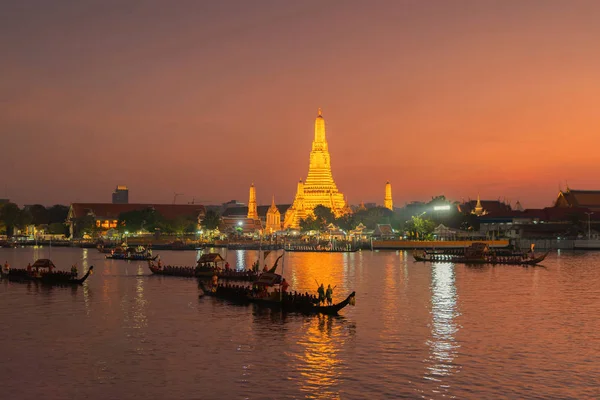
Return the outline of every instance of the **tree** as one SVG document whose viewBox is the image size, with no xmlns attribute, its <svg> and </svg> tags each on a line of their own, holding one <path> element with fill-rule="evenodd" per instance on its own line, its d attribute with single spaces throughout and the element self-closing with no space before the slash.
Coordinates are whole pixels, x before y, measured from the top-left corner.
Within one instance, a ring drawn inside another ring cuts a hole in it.
<svg viewBox="0 0 600 400">
<path fill-rule="evenodd" d="M 213 210 L 208 210 L 205 215 L 204 219 L 202 221 L 202 227 L 210 231 L 217 229 L 219 227 L 221 220 L 219 213 Z"/>
<path fill-rule="evenodd" d="M 12 237 L 14 229 L 17 225 L 19 221 L 20 210 L 18 206 L 14 203 L 8 203 L 4 204 L 0 210 L 0 218 L 4 224 L 6 228 L 6 234 Z"/>
<path fill-rule="evenodd" d="M 390 224 L 392 219 L 394 215 L 394 212 L 384 207 L 379 206 L 359 211 L 353 215 L 353 229 L 361 223 L 369 229 L 375 229 L 377 224 Z"/>
<path fill-rule="evenodd" d="M 118 219 L 117 228 L 119 232 L 123 233 L 127 231 L 132 232 L 136 232 L 142 230 L 144 223 L 144 217 L 142 212 L 138 210 L 134 210 L 132 211 L 120 213 Z"/>
<path fill-rule="evenodd" d="M 321 219 L 323 225 L 327 225 L 335 221 L 335 217 L 331 209 L 322 205 L 318 205 L 314 208 L 313 212 L 316 218 L 317 219 Z"/>
<path fill-rule="evenodd" d="M 84 216 L 74 219 L 74 236 L 78 238 L 82 238 L 85 233 L 92 235 L 94 234 L 96 227 L 96 222 L 94 216 L 88 214 Z"/>
<path fill-rule="evenodd" d="M 188 216 L 179 216 L 174 219 L 166 222 L 170 225 L 171 231 L 180 235 L 187 233 L 195 232 L 197 225 L 197 221 L 195 218 Z"/>
<path fill-rule="evenodd" d="M 413 216 L 407 225 L 406 228 L 420 238 L 424 238 L 430 236 L 433 232 L 435 228 L 435 224 L 432 220 L 424 218 L 420 216 Z"/>
<path fill-rule="evenodd" d="M 69 211 L 69 207 L 62 205 L 55 205 L 47 209 L 48 224 L 57 223 L 65 223 Z"/>
<path fill-rule="evenodd" d="M 17 224 L 16 224 L 19 229 L 24 230 L 27 226 L 31 225 L 33 221 L 33 217 L 29 209 L 25 208 L 21 210 L 20 210 L 18 215 Z"/>
<path fill-rule="evenodd" d="M 49 224 L 48 211 L 44 206 L 39 204 L 36 204 L 29 207 L 29 211 L 32 217 L 32 224 L 37 226 Z"/>
<path fill-rule="evenodd" d="M 334 223 L 344 231 L 348 231 L 354 229 L 358 224 L 354 225 L 354 219 L 352 215 L 348 214 L 347 214 L 335 219 Z"/>
<path fill-rule="evenodd" d="M 65 234 L 65 236 L 68 232 L 68 227 L 63 223 L 56 222 L 54 223 L 49 224 L 48 229 L 49 233 L 54 234 Z"/>
<path fill-rule="evenodd" d="M 321 228 L 321 221 L 313 216 L 308 216 L 308 217 L 301 220 L 299 224 L 300 226 L 301 231 L 305 231 L 318 230 Z"/>
</svg>

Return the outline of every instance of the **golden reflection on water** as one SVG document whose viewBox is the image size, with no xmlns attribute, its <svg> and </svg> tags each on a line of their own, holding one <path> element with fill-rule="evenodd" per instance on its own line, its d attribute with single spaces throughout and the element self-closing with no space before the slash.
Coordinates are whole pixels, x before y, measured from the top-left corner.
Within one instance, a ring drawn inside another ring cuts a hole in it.
<svg viewBox="0 0 600 400">
<path fill-rule="evenodd" d="M 354 260 L 337 253 L 310 253 L 286 253 L 284 262 L 285 266 L 284 275 L 290 282 L 290 290 L 315 294 L 319 285 L 323 284 L 326 289 L 329 284 L 334 289 L 333 296 L 334 303 L 341 301 L 348 295 L 351 288 L 348 288 L 348 276 L 354 269 Z"/>
<path fill-rule="evenodd" d="M 455 336 L 458 331 L 458 326 L 454 319 L 459 315 L 457 309 L 457 298 L 455 282 L 455 266 L 451 263 L 433 263 L 431 266 L 432 270 L 431 285 L 432 292 L 431 305 L 431 339 L 427 341 L 430 353 L 427 370 L 423 378 L 436 382 L 433 393 L 448 392 L 450 388 L 443 380 L 453 374 L 458 367 L 453 363 L 460 346 L 456 343 Z"/>
<path fill-rule="evenodd" d="M 343 345 L 343 340 L 337 335 L 332 335 L 333 323 L 339 324 L 342 318 L 323 315 L 319 315 L 308 319 L 304 326 L 305 333 L 298 343 L 303 349 L 296 353 L 298 371 L 301 377 L 300 388 L 307 398 L 316 398 L 337 399 L 341 398 L 338 387 L 339 380 L 343 373 L 342 364 L 338 354 Z"/>
</svg>

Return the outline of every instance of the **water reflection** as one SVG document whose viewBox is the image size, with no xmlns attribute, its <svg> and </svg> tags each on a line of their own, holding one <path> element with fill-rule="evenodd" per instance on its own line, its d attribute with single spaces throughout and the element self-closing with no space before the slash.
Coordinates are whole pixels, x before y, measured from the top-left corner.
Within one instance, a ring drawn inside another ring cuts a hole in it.
<svg viewBox="0 0 600 400">
<path fill-rule="evenodd" d="M 342 349 L 344 340 L 338 333 L 339 325 L 336 325 L 336 332 L 332 334 L 334 327 L 334 322 L 339 322 L 343 318 L 319 315 L 306 319 L 303 329 L 305 333 L 298 343 L 301 347 L 300 351 L 296 353 L 297 363 L 297 370 L 300 375 L 300 390 L 305 394 L 306 398 L 341 398 L 338 386 L 344 369 L 339 354 Z"/>
<path fill-rule="evenodd" d="M 334 299 L 334 303 L 346 298 L 350 290 L 348 282 L 349 271 L 354 270 L 351 266 L 352 261 L 348 258 L 342 257 L 336 254 L 308 253 L 286 253 L 284 259 L 285 268 L 283 271 L 286 278 L 290 284 L 290 291 L 308 292 L 315 294 L 319 284 L 330 285 L 335 289 L 333 295 Z"/>
<path fill-rule="evenodd" d="M 453 374 L 458 367 L 453 364 L 459 346 L 454 338 L 459 328 L 454 319 L 458 316 L 454 265 L 450 263 L 433 263 L 432 268 L 432 285 L 431 312 L 432 316 L 431 331 L 431 339 L 427 342 L 430 354 L 425 379 L 436 382 L 431 391 L 437 393 L 447 393 L 450 388 L 448 384 L 444 383 L 444 379 Z"/>
<path fill-rule="evenodd" d="M 142 328 L 147 326 L 146 307 L 147 302 L 144 297 L 144 287 L 145 279 L 138 275 L 136 285 L 136 291 L 134 311 L 134 323 L 133 327 L 137 329 Z"/>
</svg>

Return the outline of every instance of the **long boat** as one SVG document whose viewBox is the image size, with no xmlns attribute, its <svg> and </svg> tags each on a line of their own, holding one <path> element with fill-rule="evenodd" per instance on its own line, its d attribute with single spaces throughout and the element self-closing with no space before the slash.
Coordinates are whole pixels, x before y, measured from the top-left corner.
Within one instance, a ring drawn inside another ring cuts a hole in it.
<svg viewBox="0 0 600 400">
<path fill-rule="evenodd" d="M 210 269 L 204 267 L 166 266 L 158 266 L 151 262 L 148 265 L 150 270 L 153 274 L 167 276 L 192 277 L 209 279 L 216 273 L 219 279 L 228 280 L 234 280 L 252 282 L 256 280 L 259 275 L 258 273 L 243 271 L 234 271 L 236 270 L 229 271 Z"/>
<path fill-rule="evenodd" d="M 147 253 L 113 253 L 106 255 L 106 259 L 124 260 L 133 261 L 154 261 L 159 257 L 157 255 L 153 257 Z"/>
<path fill-rule="evenodd" d="M 284 249 L 288 252 L 307 252 L 330 253 L 342 253 L 355 252 L 359 250 L 357 247 L 352 247 L 348 248 L 344 247 L 324 248 L 316 246 L 291 246 Z"/>
<path fill-rule="evenodd" d="M 504 253 L 496 253 L 490 250 L 486 243 L 475 243 L 466 249 L 463 253 L 455 254 L 443 252 L 417 251 L 413 251 L 413 257 L 415 261 L 424 262 L 447 262 L 469 264 L 475 264 L 528 265 L 536 265 L 542 262 L 548 255 L 549 251 L 536 257 L 533 252 L 529 253 L 525 253 L 521 252 L 508 254 Z"/>
<path fill-rule="evenodd" d="M 84 283 L 92 272 L 94 267 L 90 266 L 88 270 L 83 277 L 78 278 L 76 272 L 69 273 L 64 271 L 52 271 L 55 267 L 52 261 L 48 259 L 39 259 L 32 265 L 27 267 L 27 269 L 9 269 L 7 272 L 4 267 L 0 273 L 3 279 L 19 282 L 38 282 L 43 284 L 56 285 L 80 285 Z"/>
<path fill-rule="evenodd" d="M 344 301 L 328 306 L 322 306 L 314 301 L 310 298 L 299 296 L 294 296 L 290 294 L 274 292 L 267 296 L 260 296 L 255 295 L 251 288 L 235 286 L 234 287 L 221 285 L 214 289 L 206 286 L 202 281 L 199 285 L 202 291 L 199 297 L 208 296 L 222 299 L 240 304 L 255 304 L 258 306 L 278 310 L 285 312 L 295 312 L 305 314 L 316 314 L 337 315 L 339 311 L 349 304 L 355 305 L 355 294 L 354 290 Z"/>
<path fill-rule="evenodd" d="M 196 267 L 186 266 L 174 266 L 168 265 L 164 266 L 159 262 L 157 265 L 150 261 L 148 263 L 149 268 L 152 273 L 157 275 L 187 277 L 194 277 L 202 279 L 210 279 L 216 274 L 219 279 L 252 282 L 258 278 L 259 272 L 243 270 L 245 271 L 230 270 L 228 265 L 219 253 L 208 253 L 202 255 L 198 261 Z"/>
</svg>

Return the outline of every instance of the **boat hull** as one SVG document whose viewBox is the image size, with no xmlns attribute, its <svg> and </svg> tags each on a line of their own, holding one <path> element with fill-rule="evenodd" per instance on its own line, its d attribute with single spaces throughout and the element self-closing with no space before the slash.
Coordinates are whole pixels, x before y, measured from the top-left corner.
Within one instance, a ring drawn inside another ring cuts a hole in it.
<svg viewBox="0 0 600 400">
<path fill-rule="evenodd" d="M 3 272 L 0 274 L 2 278 L 14 282 L 35 282 L 47 285 L 80 285 L 84 283 L 92 272 L 94 267 L 90 265 L 90 267 L 84 276 L 80 278 L 75 277 L 71 275 L 53 272 L 50 272 L 37 276 L 24 269 L 15 269 L 11 270 L 7 273 Z"/>
<path fill-rule="evenodd" d="M 497 257 L 489 256 L 481 258 L 470 258 L 457 256 L 456 257 L 445 255 L 438 255 L 434 254 L 428 255 L 423 255 L 413 254 L 415 261 L 422 262 L 446 262 L 468 264 L 481 264 L 504 265 L 536 265 L 541 263 L 547 256 L 550 252 L 547 252 L 542 255 L 534 258 L 525 259 L 518 257 Z"/>
<path fill-rule="evenodd" d="M 189 267 L 171 267 L 159 268 L 149 263 L 149 268 L 153 274 L 165 276 L 192 277 L 200 279 L 211 279 L 214 274 L 214 270 L 204 269 L 200 269 Z M 237 272 L 238 271 L 226 272 L 222 271 L 217 274 L 220 280 L 238 281 L 249 282 L 253 282 L 258 278 L 258 274 Z"/>
<path fill-rule="evenodd" d="M 249 295 L 245 292 L 234 293 L 225 291 L 213 291 L 208 288 L 201 282 L 200 287 L 203 292 L 203 296 L 208 296 L 245 304 L 250 303 L 255 304 L 260 307 L 268 308 L 284 312 L 290 312 L 306 314 L 314 314 L 337 315 L 345 307 L 355 299 L 355 292 L 352 292 L 344 301 L 328 306 L 322 306 L 306 302 L 296 302 L 285 299 L 281 301 L 268 298 L 256 298 Z"/>
<path fill-rule="evenodd" d="M 131 261 L 155 261 L 158 257 L 158 255 L 153 257 L 147 256 L 132 256 L 108 255 L 107 254 L 106 259 L 122 260 Z"/>
</svg>

